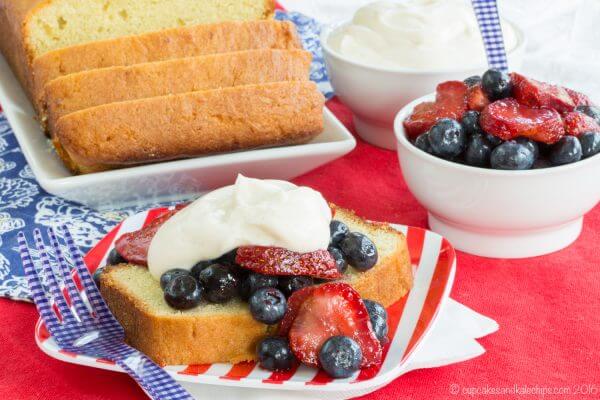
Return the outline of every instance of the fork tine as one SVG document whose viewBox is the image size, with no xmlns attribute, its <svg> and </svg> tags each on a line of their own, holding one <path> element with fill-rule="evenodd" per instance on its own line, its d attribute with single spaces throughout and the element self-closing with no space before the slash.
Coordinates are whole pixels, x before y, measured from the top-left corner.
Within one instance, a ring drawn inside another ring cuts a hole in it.
<svg viewBox="0 0 600 400">
<path fill-rule="evenodd" d="M 60 325 L 59 321 L 49 302 L 42 284 L 39 278 L 29 251 L 27 242 L 24 234 L 21 230 L 18 235 L 19 250 L 24 270 L 30 290 L 39 313 L 46 326 L 51 333 Z"/>
<path fill-rule="evenodd" d="M 39 253 L 42 265 L 42 272 L 48 280 L 50 292 L 57 307 L 62 317 L 66 321 L 70 321 L 74 320 L 73 314 L 65 298 L 58 282 L 52 269 L 50 261 L 39 229 L 34 229 L 34 236 L 36 247 Z"/>
<path fill-rule="evenodd" d="M 78 273 L 85 290 L 87 296 L 93 308 L 101 319 L 107 317 L 112 319 L 112 315 L 102 297 L 82 257 L 81 253 L 75 243 L 67 227 L 63 225 L 61 229 L 71 256 L 71 258 L 74 262 Z"/>
<path fill-rule="evenodd" d="M 52 228 L 48 228 L 48 233 L 51 245 L 53 247 L 59 266 L 60 271 L 72 303 L 74 305 L 77 315 L 81 321 L 91 321 L 92 319 L 91 311 L 84 302 L 75 284 L 71 275 L 71 270 L 69 265 L 64 257 L 55 234 Z"/>
</svg>

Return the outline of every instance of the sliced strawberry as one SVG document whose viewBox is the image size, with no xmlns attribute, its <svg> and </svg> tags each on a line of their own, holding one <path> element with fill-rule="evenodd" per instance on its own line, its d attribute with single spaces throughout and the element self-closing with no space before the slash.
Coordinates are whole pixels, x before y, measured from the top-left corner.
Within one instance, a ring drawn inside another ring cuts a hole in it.
<svg viewBox="0 0 600 400">
<path fill-rule="evenodd" d="M 592 101 L 589 98 L 589 97 L 584 94 L 568 88 L 563 88 L 565 89 L 576 106 L 585 105 L 593 105 Z"/>
<path fill-rule="evenodd" d="M 236 261 L 241 267 L 266 275 L 301 275 L 324 279 L 335 279 L 341 277 L 341 273 L 336 267 L 335 260 L 327 250 L 322 250 L 306 253 L 300 253 L 277 247 L 253 246 L 244 246 L 237 249 Z"/>
<path fill-rule="evenodd" d="M 462 81 L 447 81 L 438 85 L 436 89 L 436 98 L 435 102 L 425 102 L 418 105 L 414 108 L 413 112 L 403 123 L 408 136 L 415 137 L 427 131 L 434 125 L 436 121 L 442 118 L 447 118 L 460 119 L 467 108 L 465 98 L 467 87 Z"/>
<path fill-rule="evenodd" d="M 184 206 L 179 206 L 175 209 L 164 213 L 153 220 L 147 225 L 138 231 L 130 232 L 123 235 L 115 242 L 115 247 L 118 253 L 126 260 L 130 263 L 147 266 L 147 255 L 150 244 L 154 236 L 158 230 L 167 220 Z"/>
<path fill-rule="evenodd" d="M 295 291 L 287 300 L 287 308 L 284 316 L 279 326 L 279 336 L 287 336 L 292 324 L 296 317 L 301 307 L 305 300 L 311 296 L 316 286 L 308 286 Z"/>
<path fill-rule="evenodd" d="M 569 93 L 566 89 L 560 86 L 550 84 L 531 79 L 517 73 L 510 73 L 513 88 L 513 96 L 520 104 L 532 107 L 542 107 L 551 108 L 561 113 L 573 111 L 576 105 Z"/>
<path fill-rule="evenodd" d="M 564 115 L 563 118 L 566 134 L 574 136 L 578 136 L 585 132 L 600 132 L 600 125 L 591 117 L 585 114 L 578 112 L 571 112 Z"/>
<path fill-rule="evenodd" d="M 314 366 L 318 366 L 318 354 L 324 342 L 332 336 L 345 335 L 355 340 L 360 346 L 363 356 L 361 367 L 366 367 L 380 364 L 382 357 L 382 348 L 373 331 L 367 310 L 359 294 L 347 283 L 339 282 L 333 282 L 316 287 L 302 304 L 289 332 L 290 347 L 297 358 L 303 363 Z"/>
<path fill-rule="evenodd" d="M 482 88 L 480 84 L 478 84 L 468 88 L 466 95 L 466 98 L 468 110 L 482 111 L 484 107 L 491 103 L 487 97 Z"/>
<path fill-rule="evenodd" d="M 539 108 L 533 108 L 520 104 L 515 99 L 507 98 L 492 103 L 483 110 L 480 117 L 480 124 L 483 130 L 491 134 L 504 140 L 508 140 L 523 136 L 531 139 L 549 144 L 556 143 L 565 133 L 562 120 L 558 112 L 552 109 Z"/>
</svg>

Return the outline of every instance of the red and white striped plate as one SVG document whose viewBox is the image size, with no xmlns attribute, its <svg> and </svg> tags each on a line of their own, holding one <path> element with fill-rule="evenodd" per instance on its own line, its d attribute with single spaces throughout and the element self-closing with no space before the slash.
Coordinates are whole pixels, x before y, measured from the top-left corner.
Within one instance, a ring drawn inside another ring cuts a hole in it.
<svg viewBox="0 0 600 400">
<path fill-rule="evenodd" d="M 304 366 L 286 373 L 273 373 L 262 369 L 253 363 L 168 366 L 164 368 L 177 380 L 193 383 L 285 390 L 311 390 L 323 392 L 366 393 L 386 384 L 404 372 L 411 356 L 431 329 L 439 312 L 451 289 L 456 265 L 455 251 L 449 242 L 438 234 L 419 228 L 396 225 L 397 229 L 406 235 L 415 277 L 413 289 L 402 299 L 388 308 L 391 343 L 384 349 L 384 359 L 381 366 L 360 371 L 347 379 L 333 380 L 322 371 Z M 84 258 L 91 271 L 104 264 L 107 256 L 117 238 L 124 233 L 137 230 L 168 209 L 160 208 L 137 214 L 125 220 L 104 237 Z M 39 320 L 35 332 L 36 342 L 43 351 L 52 357 L 71 363 L 116 371 L 121 369 L 109 361 L 73 354 L 59 348 Z"/>
</svg>

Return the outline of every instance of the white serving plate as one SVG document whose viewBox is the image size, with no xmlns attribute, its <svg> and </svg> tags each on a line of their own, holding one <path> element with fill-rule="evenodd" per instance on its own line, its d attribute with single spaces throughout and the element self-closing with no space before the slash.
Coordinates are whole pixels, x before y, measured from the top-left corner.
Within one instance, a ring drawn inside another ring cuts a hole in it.
<svg viewBox="0 0 600 400">
<path fill-rule="evenodd" d="M 98 209 L 111 209 L 129 206 L 141 206 L 159 202 L 191 198 L 212 189 L 233 183 L 238 173 L 259 178 L 288 180 L 316 168 L 349 152 L 356 146 L 356 140 L 328 109 L 324 109 L 324 131 L 307 144 L 237 152 L 160 163 L 92 174 L 73 176 L 64 166 L 40 128 L 29 100 L 3 57 L 0 55 L 0 103 L 26 158 L 40 186 L 49 193 Z"/>
<path fill-rule="evenodd" d="M 388 308 L 391 343 L 384 348 L 384 358 L 381 368 L 358 372 L 346 379 L 331 379 L 323 372 L 313 368 L 302 366 L 291 373 L 273 373 L 262 369 L 254 363 L 165 366 L 166 371 L 198 398 L 239 399 L 242 395 L 246 399 L 323 399 L 336 400 L 360 396 L 377 390 L 409 370 L 410 359 L 430 332 L 451 290 L 456 267 L 456 256 L 452 245 L 440 235 L 420 228 L 395 225 L 393 226 L 406 235 L 414 273 L 414 286 L 406 296 Z M 105 264 L 107 256 L 119 236 L 127 232 L 137 230 L 168 209 L 162 208 L 140 213 L 128 218 L 105 236 L 85 257 L 85 262 L 91 271 Z M 119 367 L 109 361 L 68 353 L 56 345 L 39 319 L 35 331 L 35 339 L 40 349 L 52 357 L 70 363 L 91 367 L 123 372 Z"/>
</svg>

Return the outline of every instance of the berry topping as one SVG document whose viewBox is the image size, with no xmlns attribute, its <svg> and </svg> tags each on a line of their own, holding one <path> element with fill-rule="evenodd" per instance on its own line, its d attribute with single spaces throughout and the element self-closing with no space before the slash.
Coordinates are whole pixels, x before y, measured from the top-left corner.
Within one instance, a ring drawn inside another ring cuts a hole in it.
<svg viewBox="0 0 600 400">
<path fill-rule="evenodd" d="M 588 132 L 581 134 L 578 138 L 580 142 L 582 149 L 582 158 L 586 158 L 594 155 L 600 153 L 600 133 L 596 132 Z"/>
<path fill-rule="evenodd" d="M 492 151 L 492 146 L 484 136 L 480 134 L 475 134 L 470 137 L 464 156 L 465 163 L 472 166 L 480 167 L 484 167 L 489 165 L 490 156 Z"/>
<path fill-rule="evenodd" d="M 107 265 L 116 265 L 121 263 L 125 263 L 126 261 L 118 252 L 116 248 L 113 248 L 109 253 L 107 257 L 106 264 Z"/>
<path fill-rule="evenodd" d="M 510 140 L 522 136 L 528 137 L 533 140 L 549 143 L 554 143 L 560 139 L 565 133 L 562 120 L 557 111 L 550 109 L 540 109 L 528 107 L 520 104 L 514 99 L 510 98 L 497 101 L 487 106 L 481 113 L 480 122 L 482 128 L 487 132 L 504 140 Z"/>
<path fill-rule="evenodd" d="M 343 253 L 340 249 L 334 246 L 330 246 L 328 249 L 329 252 L 335 260 L 336 266 L 339 272 L 342 274 L 346 272 L 348 265 Z"/>
<path fill-rule="evenodd" d="M 285 314 L 279 326 L 279 336 L 287 336 L 298 313 L 304 301 L 310 297 L 316 287 L 314 286 L 306 286 L 308 287 L 301 288 L 295 291 L 287 300 L 287 309 Z"/>
<path fill-rule="evenodd" d="M 265 288 L 261 288 L 256 291 L 250 296 L 249 301 L 250 312 L 255 320 L 269 325 L 277 323 L 283 319 L 287 307 L 285 295 L 276 288 L 267 287 Z"/>
<path fill-rule="evenodd" d="M 464 81 L 463 82 L 469 87 L 480 84 L 481 82 L 481 77 L 478 75 L 474 75 L 464 79 Z"/>
<path fill-rule="evenodd" d="M 236 260 L 237 250 L 238 249 L 234 249 L 224 254 L 220 257 L 217 259 L 217 263 L 223 264 L 226 265 L 235 265 L 236 263 L 235 258 Z"/>
<path fill-rule="evenodd" d="M 180 275 L 175 277 L 168 283 L 164 289 L 164 297 L 166 302 L 172 307 L 176 309 L 183 310 L 192 308 L 198 305 L 201 301 L 202 289 L 197 280 L 188 274 L 189 275 Z"/>
<path fill-rule="evenodd" d="M 493 150 L 491 154 L 490 160 L 492 168 L 496 169 L 511 170 L 521 170 L 530 169 L 535 161 L 533 152 L 526 146 L 515 141 L 509 141 L 500 145 Z"/>
<path fill-rule="evenodd" d="M 469 110 L 480 111 L 491 102 L 483 90 L 481 85 L 470 86 L 466 94 L 467 107 Z"/>
<path fill-rule="evenodd" d="M 280 337 L 269 337 L 260 341 L 257 347 L 257 353 L 260 367 L 272 371 L 285 371 L 289 370 L 293 367 L 295 358 L 290 348 L 288 339 Z"/>
<path fill-rule="evenodd" d="M 267 275 L 302 275 L 325 279 L 335 279 L 342 276 L 336 267 L 335 260 L 327 250 L 320 250 L 308 253 L 298 253 L 286 249 L 275 247 L 253 246 L 247 246 L 238 248 L 236 260 L 239 265 L 244 268 Z"/>
<path fill-rule="evenodd" d="M 340 221 L 336 220 L 332 220 L 330 224 L 330 231 L 331 237 L 330 241 L 331 245 L 338 245 L 341 240 L 349 233 L 349 229 L 347 225 Z"/>
<path fill-rule="evenodd" d="M 131 263 L 139 265 L 147 265 L 147 255 L 150 244 L 155 234 L 163 223 L 165 222 L 180 209 L 184 207 L 180 206 L 174 210 L 168 211 L 156 218 L 143 228 L 137 231 L 127 233 L 118 238 L 115 244 L 115 248 L 120 255 L 126 260 Z"/>
<path fill-rule="evenodd" d="M 480 113 L 477 111 L 466 111 L 460 121 L 464 131 L 467 135 L 482 134 L 483 132 L 479 123 Z"/>
<path fill-rule="evenodd" d="M 212 265 L 216 262 L 212 260 L 208 260 L 206 261 L 201 261 L 195 264 L 190 271 L 191 275 L 197 279 L 199 279 L 199 275 L 203 270 Z"/>
<path fill-rule="evenodd" d="M 414 143 L 416 147 L 423 151 L 427 153 L 431 153 L 432 151 L 431 146 L 429 142 L 429 136 L 428 132 L 425 132 L 420 135 L 416 138 Z"/>
<path fill-rule="evenodd" d="M 178 276 L 187 275 L 191 274 L 188 270 L 175 268 L 177 269 L 172 269 L 167 271 L 161 275 L 160 280 L 160 285 L 163 290 L 165 289 L 165 288 L 171 280 Z"/>
<path fill-rule="evenodd" d="M 304 276 L 284 276 L 279 278 L 279 283 L 278 288 L 283 292 L 286 297 L 290 297 L 296 291 L 305 287 L 310 286 L 314 284 L 313 278 Z"/>
<path fill-rule="evenodd" d="M 359 346 L 363 355 L 360 367 L 367 367 L 381 363 L 382 351 L 381 345 L 372 329 L 368 312 L 358 293 L 348 283 L 334 282 L 315 287 L 302 303 L 289 331 L 290 346 L 296 357 L 303 363 L 314 366 L 318 366 L 318 356 L 322 346 L 329 338 L 339 335 L 347 336 L 354 340 Z"/>
<path fill-rule="evenodd" d="M 581 106 L 576 107 L 575 111 L 577 111 L 587 115 L 588 116 L 592 118 L 599 124 L 600 124 L 600 108 L 590 105 L 579 105 Z"/>
<path fill-rule="evenodd" d="M 506 73 L 497 69 L 488 69 L 483 75 L 481 84 L 483 91 L 489 100 L 493 101 L 505 98 L 510 96 L 512 91 L 512 86 L 511 77 Z"/>
<path fill-rule="evenodd" d="M 564 115 L 563 118 L 565 130 L 567 135 L 578 136 L 585 132 L 600 132 L 600 126 L 595 119 L 583 113 L 575 111 L 576 112 L 570 112 Z"/>
<path fill-rule="evenodd" d="M 388 339 L 388 317 L 387 312 L 383 306 L 379 303 L 369 300 L 363 300 L 364 303 L 369 315 L 372 327 L 376 336 L 382 344 L 387 343 Z"/>
<path fill-rule="evenodd" d="M 588 96 L 586 96 L 586 95 L 576 91 L 568 88 L 564 88 L 573 102 L 576 106 L 592 106 L 592 103 Z"/>
<path fill-rule="evenodd" d="M 516 142 L 525 146 L 531 150 L 534 156 L 534 159 L 537 159 L 540 153 L 538 143 L 530 139 L 524 137 L 520 137 L 515 140 Z"/>
<path fill-rule="evenodd" d="M 237 295 L 238 291 L 239 281 L 237 277 L 230 266 L 218 264 L 214 264 L 200 271 L 198 279 L 204 288 L 205 292 L 205 296 L 208 301 L 214 303 L 223 303 L 228 301 Z"/>
<path fill-rule="evenodd" d="M 261 288 L 268 287 L 277 287 L 279 282 L 278 277 L 274 276 L 270 276 L 259 274 L 260 273 L 251 272 L 242 283 L 240 287 L 240 294 L 242 299 L 246 300 L 257 290 Z"/>
<path fill-rule="evenodd" d="M 466 106 L 465 95 L 468 87 L 462 82 L 458 81 L 448 81 L 438 85 L 436 89 L 436 98 L 435 102 L 425 102 L 418 105 L 414 108 L 413 112 L 404 122 L 404 126 L 407 134 L 410 138 L 414 138 L 427 131 L 440 119 L 445 118 L 460 119 L 466 110 Z"/>
<path fill-rule="evenodd" d="M 378 257 L 377 249 L 374 243 L 366 236 L 357 232 L 351 232 L 340 244 L 340 248 L 344 255 L 347 262 L 352 266 L 360 271 L 366 271 L 372 268 L 377 263 Z"/>
<path fill-rule="evenodd" d="M 324 343 L 319 353 L 319 362 L 324 371 L 333 378 L 348 378 L 361 367 L 362 353 L 360 346 L 352 339 L 346 336 L 333 336 Z"/>
<path fill-rule="evenodd" d="M 582 147 L 580 142 L 575 136 L 565 136 L 555 144 L 553 146 L 550 152 L 549 157 L 550 162 L 554 165 L 562 165 L 572 163 L 578 161 L 582 158 Z"/>
<path fill-rule="evenodd" d="M 455 157 L 462 153 L 466 146 L 467 137 L 461 125 L 455 120 L 447 118 L 443 118 L 436 122 L 429 132 L 429 142 L 431 146 L 432 153 L 440 157 L 448 159 Z"/>
<path fill-rule="evenodd" d="M 550 108 L 562 113 L 573 111 L 576 105 L 567 91 L 563 87 L 542 82 L 529 78 L 517 73 L 510 73 L 513 83 L 513 94 L 515 99 L 521 104 L 526 106 L 538 108 L 542 107 L 546 108 Z"/>
</svg>

